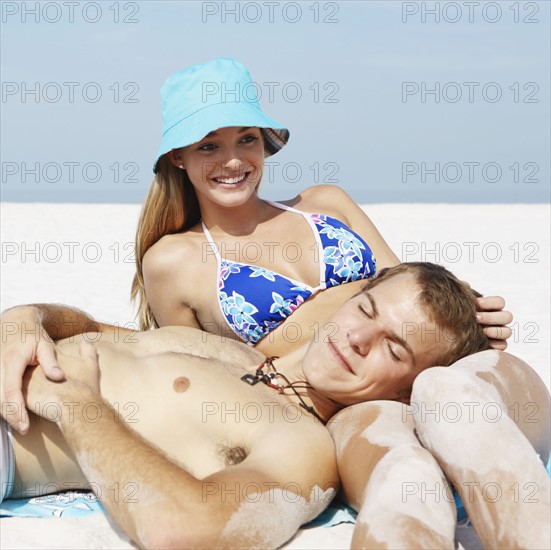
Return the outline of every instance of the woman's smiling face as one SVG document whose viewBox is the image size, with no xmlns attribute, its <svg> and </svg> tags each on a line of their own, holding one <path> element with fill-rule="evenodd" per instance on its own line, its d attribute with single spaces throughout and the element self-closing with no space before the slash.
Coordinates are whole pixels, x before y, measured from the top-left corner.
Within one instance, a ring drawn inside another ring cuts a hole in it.
<svg viewBox="0 0 551 550">
<path fill-rule="evenodd" d="M 235 206 L 245 203 L 255 191 L 261 180 L 264 162 L 264 146 L 260 129 L 255 127 L 229 127 L 215 130 L 196 143 L 181 149 L 171 151 L 170 156 L 172 163 L 185 169 L 196 191 L 200 203 L 207 200 L 223 206 Z"/>
</svg>

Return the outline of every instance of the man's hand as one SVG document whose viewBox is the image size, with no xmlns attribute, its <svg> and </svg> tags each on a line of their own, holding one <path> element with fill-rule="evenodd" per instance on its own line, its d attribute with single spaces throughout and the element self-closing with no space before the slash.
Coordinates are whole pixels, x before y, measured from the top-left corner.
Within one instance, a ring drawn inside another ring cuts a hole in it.
<svg viewBox="0 0 551 550">
<path fill-rule="evenodd" d="M 65 406 L 75 404 L 70 400 L 75 396 L 85 390 L 86 395 L 97 395 L 100 400 L 100 375 L 97 352 L 95 346 L 83 340 L 80 344 L 79 357 L 68 356 L 57 350 L 57 357 L 67 375 L 67 379 L 58 382 L 54 382 L 48 379 L 43 371 L 35 367 L 28 367 L 23 379 L 23 390 L 28 408 L 37 415 L 54 422 L 60 420 L 59 410 Z M 53 403 L 57 403 L 58 407 L 45 406 Z"/>
<path fill-rule="evenodd" d="M 0 371 L 1 382 L 0 391 L 1 414 L 11 426 L 21 434 L 25 434 L 29 427 L 29 421 L 21 389 L 23 376 L 27 367 L 40 364 L 43 372 L 51 381 L 62 381 L 65 377 L 63 371 L 59 368 L 54 343 L 42 326 L 39 311 L 33 306 L 22 306 L 7 311 L 1 318 L 1 338 Z"/>
<path fill-rule="evenodd" d="M 490 296 L 478 298 L 478 303 L 479 311 L 477 315 L 477 320 L 483 327 L 484 334 L 488 337 L 490 345 L 493 349 L 500 350 L 504 350 L 508 347 L 506 341 L 512 334 L 512 330 L 506 325 L 512 322 L 513 316 L 511 312 L 502 310 L 505 306 L 505 300 L 499 296 Z"/>
</svg>

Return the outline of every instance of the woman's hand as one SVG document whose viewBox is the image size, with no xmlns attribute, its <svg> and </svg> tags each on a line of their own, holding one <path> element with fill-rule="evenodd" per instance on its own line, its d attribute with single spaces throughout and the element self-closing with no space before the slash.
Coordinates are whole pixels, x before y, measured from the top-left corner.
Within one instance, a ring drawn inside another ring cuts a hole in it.
<svg viewBox="0 0 551 550">
<path fill-rule="evenodd" d="M 512 322 L 513 316 L 511 312 L 502 310 L 505 306 L 505 300 L 499 296 L 478 297 L 478 305 L 480 310 L 477 314 L 477 320 L 483 327 L 483 331 L 488 338 L 491 348 L 498 350 L 504 350 L 508 347 L 506 341 L 512 334 L 512 330 L 506 325 Z"/>
<path fill-rule="evenodd" d="M 41 316 L 39 310 L 32 306 L 21 306 L 4 312 L 1 318 L 1 336 L 0 373 L 1 379 L 0 394 L 1 414 L 13 429 L 22 434 L 27 433 L 29 426 L 29 420 L 22 392 L 22 380 L 27 366 L 40 365 L 46 377 L 53 381 L 62 381 L 65 377 L 63 371 L 59 368 L 54 343 L 41 324 Z"/>
</svg>

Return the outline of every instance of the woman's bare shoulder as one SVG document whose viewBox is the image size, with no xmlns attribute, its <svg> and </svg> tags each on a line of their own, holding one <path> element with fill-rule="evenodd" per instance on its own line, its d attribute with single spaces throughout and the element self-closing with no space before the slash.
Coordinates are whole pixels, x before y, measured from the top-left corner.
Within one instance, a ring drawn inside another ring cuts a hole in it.
<svg viewBox="0 0 551 550">
<path fill-rule="evenodd" d="M 197 256 L 197 252 L 201 247 L 204 240 L 201 233 L 192 229 L 183 233 L 169 234 L 164 236 L 160 239 L 148 249 L 143 258 L 143 268 L 149 272 L 161 273 L 173 270 L 175 265 L 190 264 L 189 259 Z"/>
<path fill-rule="evenodd" d="M 346 222 L 347 218 L 346 213 L 350 206 L 355 204 L 351 197 L 341 188 L 337 186 L 324 184 L 308 187 L 292 199 L 285 201 L 281 201 L 282 203 L 302 211 L 323 214 L 332 215 Z"/>
</svg>

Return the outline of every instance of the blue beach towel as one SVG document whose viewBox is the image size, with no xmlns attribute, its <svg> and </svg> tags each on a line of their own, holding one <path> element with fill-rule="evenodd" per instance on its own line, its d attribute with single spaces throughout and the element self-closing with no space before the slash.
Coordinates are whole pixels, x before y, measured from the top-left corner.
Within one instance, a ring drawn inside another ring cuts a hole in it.
<svg viewBox="0 0 551 550">
<path fill-rule="evenodd" d="M 0 517 L 84 517 L 100 512 L 105 514 L 105 509 L 93 492 L 68 491 L 61 493 L 25 499 L 7 499 L 0 504 Z M 303 526 L 307 528 L 323 526 L 330 527 L 342 523 L 355 523 L 357 514 L 353 509 L 340 501 L 334 500 L 325 511 L 316 518 Z M 464 520 L 467 516 L 465 509 L 458 494 L 454 493 L 457 510 L 458 521 Z M 546 466 L 547 471 L 551 477 L 551 456 Z"/>
</svg>

